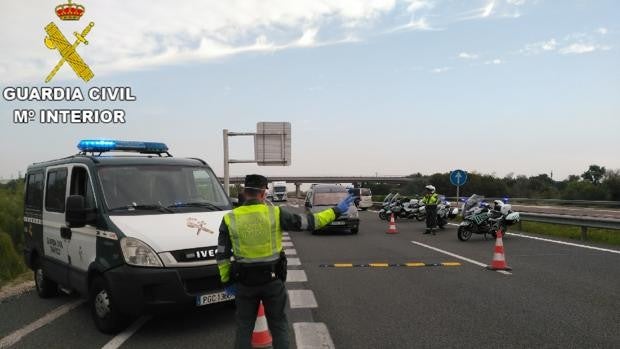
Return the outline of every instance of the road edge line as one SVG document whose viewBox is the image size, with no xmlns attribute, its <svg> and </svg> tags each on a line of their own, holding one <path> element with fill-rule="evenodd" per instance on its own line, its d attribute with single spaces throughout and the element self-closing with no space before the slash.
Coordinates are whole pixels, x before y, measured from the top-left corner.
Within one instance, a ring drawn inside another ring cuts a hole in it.
<svg viewBox="0 0 620 349">
<path fill-rule="evenodd" d="M 555 243 L 568 246 L 577 247 L 611 253 L 620 254 L 620 250 L 616 250 L 586 245 L 579 244 L 557 240 L 550 239 L 539 237 L 529 235 L 521 233 L 517 233 L 507 232 L 506 235 L 527 238 L 547 242 Z"/>
<path fill-rule="evenodd" d="M 0 348 L 7 348 L 17 343 L 26 336 L 35 331 L 49 324 L 58 318 L 64 315 L 70 311 L 81 305 L 86 301 L 83 300 L 79 300 L 62 305 L 47 313 L 43 316 L 19 329 L 0 339 Z"/>
<path fill-rule="evenodd" d="M 147 321 L 152 318 L 149 316 L 143 316 L 137 320 L 130 326 L 126 329 L 114 337 L 104 345 L 101 349 L 116 349 L 123 345 L 126 341 L 140 329 Z"/>
</svg>

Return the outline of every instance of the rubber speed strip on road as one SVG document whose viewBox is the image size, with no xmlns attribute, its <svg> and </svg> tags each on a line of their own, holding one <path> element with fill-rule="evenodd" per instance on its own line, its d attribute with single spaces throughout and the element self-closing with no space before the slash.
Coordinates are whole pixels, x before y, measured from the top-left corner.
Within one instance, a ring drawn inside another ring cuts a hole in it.
<svg viewBox="0 0 620 349">
<path fill-rule="evenodd" d="M 319 267 L 324 268 L 379 268 L 402 267 L 454 267 L 461 266 L 461 263 L 457 262 L 428 263 L 418 262 L 411 262 L 407 263 L 375 263 L 361 264 L 345 263 L 323 264 L 319 265 Z"/>
</svg>

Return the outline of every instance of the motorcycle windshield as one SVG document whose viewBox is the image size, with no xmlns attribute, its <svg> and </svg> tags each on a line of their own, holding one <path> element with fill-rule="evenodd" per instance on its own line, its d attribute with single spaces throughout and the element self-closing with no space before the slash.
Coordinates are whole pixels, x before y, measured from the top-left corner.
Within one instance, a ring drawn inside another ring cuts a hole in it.
<svg viewBox="0 0 620 349">
<path fill-rule="evenodd" d="M 385 197 L 383 202 L 386 203 L 390 202 L 393 195 L 393 193 L 388 194 L 386 197 Z"/>
<path fill-rule="evenodd" d="M 484 197 L 480 195 L 474 194 L 473 193 L 466 201 L 464 207 L 465 211 L 467 211 L 475 207 L 482 201 L 483 201 Z"/>
</svg>

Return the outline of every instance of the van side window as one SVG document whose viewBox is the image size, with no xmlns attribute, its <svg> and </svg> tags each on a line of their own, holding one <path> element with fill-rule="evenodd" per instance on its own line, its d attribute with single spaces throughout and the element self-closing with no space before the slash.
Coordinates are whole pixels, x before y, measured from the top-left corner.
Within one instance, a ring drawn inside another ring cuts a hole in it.
<svg viewBox="0 0 620 349">
<path fill-rule="evenodd" d="M 28 178 L 26 192 L 25 206 L 32 209 L 41 210 L 43 203 L 43 173 L 29 173 Z"/>
<path fill-rule="evenodd" d="M 45 201 L 45 207 L 47 211 L 64 213 L 65 209 L 65 200 L 67 176 L 67 168 L 62 168 L 60 169 L 55 169 L 48 171 L 47 177 Z"/>
<path fill-rule="evenodd" d="M 89 209 L 96 208 L 94 195 L 92 187 L 89 178 L 88 171 L 83 167 L 74 167 L 72 170 L 70 190 L 69 195 L 82 195 L 85 199 L 85 208 Z"/>
</svg>

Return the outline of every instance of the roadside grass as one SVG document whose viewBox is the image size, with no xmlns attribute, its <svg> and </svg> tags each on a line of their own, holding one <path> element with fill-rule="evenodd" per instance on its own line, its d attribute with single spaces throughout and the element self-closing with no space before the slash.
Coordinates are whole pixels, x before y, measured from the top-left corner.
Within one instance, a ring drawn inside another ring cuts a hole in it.
<svg viewBox="0 0 620 349">
<path fill-rule="evenodd" d="M 27 269 L 21 256 L 16 251 L 11 240 L 11 238 L 8 234 L 0 232 L 0 285 L 14 279 L 24 273 Z"/>
<path fill-rule="evenodd" d="M 5 287 L 9 287 L 33 280 L 33 272 L 29 270 L 20 274 L 14 278 L 10 280 L 0 280 L 0 290 L 4 288 Z"/>
<path fill-rule="evenodd" d="M 522 221 L 521 224 L 521 231 L 530 233 L 534 233 L 580 240 L 581 234 L 581 228 L 577 226 L 562 225 L 545 223 Z M 620 245 L 620 230 L 591 228 L 588 228 L 587 233 L 587 241 L 605 243 L 615 245 Z"/>
</svg>

